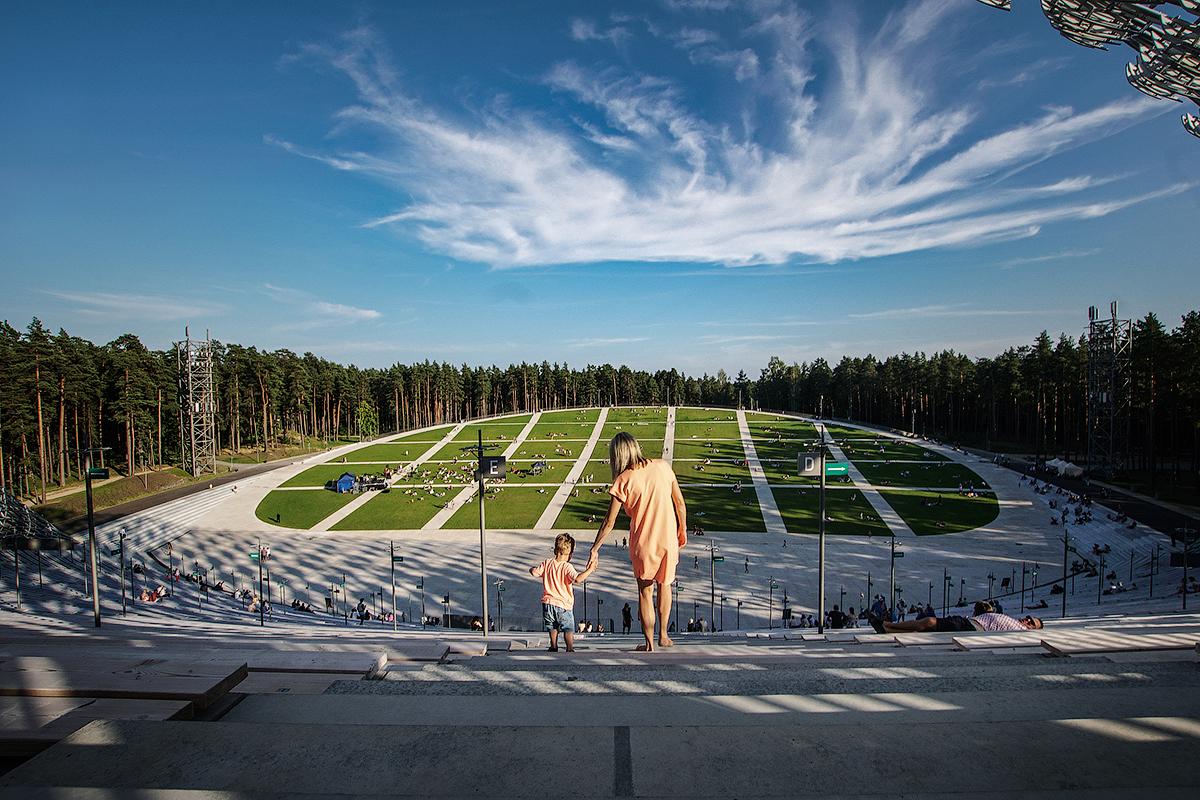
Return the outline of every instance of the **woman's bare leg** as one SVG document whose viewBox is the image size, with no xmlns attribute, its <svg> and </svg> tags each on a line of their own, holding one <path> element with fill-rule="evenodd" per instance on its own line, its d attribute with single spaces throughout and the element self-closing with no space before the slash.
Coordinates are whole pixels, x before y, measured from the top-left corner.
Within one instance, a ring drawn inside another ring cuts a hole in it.
<svg viewBox="0 0 1200 800">
<path fill-rule="evenodd" d="M 658 613 L 660 621 L 660 631 L 658 642 L 660 647 L 671 647 L 674 643 L 669 637 L 667 632 L 672 600 L 672 590 L 669 583 L 659 583 L 658 588 Z"/>
<path fill-rule="evenodd" d="M 637 650 L 653 651 L 653 637 L 655 625 L 653 592 L 655 584 L 652 580 L 644 580 L 638 579 L 639 601 L 639 617 L 645 641 L 645 645 L 639 645 Z"/>
</svg>

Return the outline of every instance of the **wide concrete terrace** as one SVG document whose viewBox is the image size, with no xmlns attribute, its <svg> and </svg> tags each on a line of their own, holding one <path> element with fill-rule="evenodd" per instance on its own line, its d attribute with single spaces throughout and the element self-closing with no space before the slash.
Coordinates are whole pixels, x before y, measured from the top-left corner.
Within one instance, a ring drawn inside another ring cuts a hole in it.
<svg viewBox="0 0 1200 800">
<path fill-rule="evenodd" d="M 10 770 L 0 781 L 0 798 L 541 796 L 561 792 L 584 797 L 949 797 L 1192 797 L 1199 782 L 1193 758 L 1200 746 L 1199 615 L 1093 617 L 1050 623 L 1039 633 L 882 635 L 856 630 L 815 635 L 779 630 L 720 635 L 679 635 L 675 649 L 651 654 L 635 653 L 627 636 L 581 637 L 577 654 L 547 653 L 541 634 L 472 636 L 440 630 L 392 632 L 279 625 L 261 631 L 198 621 L 111 620 L 100 630 L 47 617 L 4 614 L 0 631 L 0 687 L 4 744 Z"/>
</svg>

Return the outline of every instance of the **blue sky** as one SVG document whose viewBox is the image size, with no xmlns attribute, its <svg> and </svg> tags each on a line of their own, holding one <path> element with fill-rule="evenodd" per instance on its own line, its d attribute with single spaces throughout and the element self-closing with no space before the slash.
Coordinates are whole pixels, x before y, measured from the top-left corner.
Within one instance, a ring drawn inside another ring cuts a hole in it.
<svg viewBox="0 0 1200 800">
<path fill-rule="evenodd" d="M 101 342 L 131 330 L 155 347 L 179 337 L 186 322 L 225 341 L 305 351 L 368 367 L 430 358 L 471 364 L 530 360 L 755 372 L 774 354 L 788 361 L 952 347 L 975 356 L 1028 342 L 1041 330 L 1081 332 L 1089 304 L 1119 299 L 1126 315 L 1155 311 L 1171 326 L 1200 299 L 1194 228 L 1200 216 L 1200 143 L 1179 126 L 1180 105 L 1143 97 L 1123 80 L 1130 51 L 1089 51 L 1061 39 L 1030 0 L 1006 15 L 971 0 L 724 3 L 720 0 L 618 3 L 393 3 L 31 4 L 8 12 L 0 36 L 0 276 L 0 315 L 21 327 L 33 316 Z"/>
</svg>

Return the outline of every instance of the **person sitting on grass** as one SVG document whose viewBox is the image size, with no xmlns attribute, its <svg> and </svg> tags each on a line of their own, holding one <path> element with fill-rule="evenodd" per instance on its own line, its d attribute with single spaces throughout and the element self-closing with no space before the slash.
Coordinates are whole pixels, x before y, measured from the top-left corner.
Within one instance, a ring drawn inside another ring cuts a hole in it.
<svg viewBox="0 0 1200 800">
<path fill-rule="evenodd" d="M 584 580 L 595 570 L 595 563 L 590 564 L 580 573 L 569 562 L 575 548 L 575 540 L 570 534 L 564 533 L 555 537 L 553 556 L 530 568 L 530 576 L 542 578 L 543 592 L 542 596 L 544 628 L 550 631 L 549 652 L 558 652 L 558 631 L 564 633 L 566 652 L 573 652 L 575 623 L 573 615 L 573 600 L 574 584 Z"/>
<path fill-rule="evenodd" d="M 971 617 L 957 616 L 949 616 L 942 618 L 929 616 L 905 622 L 890 622 L 873 615 L 869 617 L 870 623 L 877 633 L 931 632 L 968 632 L 981 631 L 985 632 L 1041 630 L 1043 626 L 1042 619 L 1028 615 L 1019 619 L 992 611 L 987 611 Z"/>
</svg>

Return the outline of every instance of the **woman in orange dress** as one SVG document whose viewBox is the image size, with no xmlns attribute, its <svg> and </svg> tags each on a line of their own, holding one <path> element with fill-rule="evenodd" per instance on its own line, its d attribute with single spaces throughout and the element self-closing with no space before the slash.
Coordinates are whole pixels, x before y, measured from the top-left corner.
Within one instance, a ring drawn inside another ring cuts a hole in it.
<svg viewBox="0 0 1200 800">
<path fill-rule="evenodd" d="M 624 509 L 630 520 L 628 551 L 639 593 L 639 615 L 645 642 L 637 650 L 654 651 L 655 622 L 654 591 L 657 586 L 659 632 L 657 643 L 660 648 L 674 645 L 666 631 L 671 605 L 671 593 L 680 549 L 686 545 L 686 507 L 672 467 L 666 461 L 646 459 L 635 437 L 624 432 L 615 435 L 608 448 L 613 480 L 609 490 L 612 500 L 591 549 L 588 566 L 596 564 L 604 540 L 615 525 L 619 512 Z"/>
</svg>

